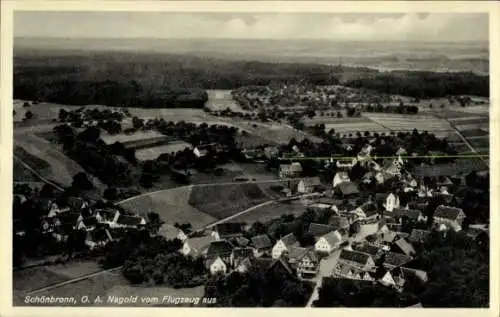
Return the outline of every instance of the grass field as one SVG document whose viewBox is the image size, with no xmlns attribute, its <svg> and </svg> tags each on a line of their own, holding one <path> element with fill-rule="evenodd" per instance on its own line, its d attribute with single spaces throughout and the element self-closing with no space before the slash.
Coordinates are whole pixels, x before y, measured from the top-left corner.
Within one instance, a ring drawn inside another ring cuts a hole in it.
<svg viewBox="0 0 500 317">
<path fill-rule="evenodd" d="M 54 284 L 62 282 L 71 279 L 64 275 L 54 272 L 43 267 L 34 267 L 25 269 L 13 271 L 13 290 L 16 292 L 25 292 L 27 291 L 45 287 Z"/>
<path fill-rule="evenodd" d="M 42 171 L 50 169 L 52 167 L 46 161 L 38 157 L 33 155 L 28 152 L 23 148 L 18 146 L 17 145 L 14 149 L 14 155 L 16 156 L 22 161 L 31 167 L 37 170 L 38 171 Z"/>
<path fill-rule="evenodd" d="M 235 112 L 247 112 L 240 107 L 232 98 L 231 94 L 231 90 L 207 90 L 208 98 L 208 102 L 204 105 L 208 108 L 213 111 L 220 111 L 224 110 L 228 108 Z"/>
<path fill-rule="evenodd" d="M 18 160 L 14 159 L 13 162 L 13 181 L 16 182 L 35 182 L 39 181 L 39 178 L 33 173 L 29 170 L 24 167 Z"/>
<path fill-rule="evenodd" d="M 191 194 L 192 186 L 186 186 L 167 190 L 148 195 L 141 196 L 137 198 L 129 200 L 121 204 L 121 206 L 140 215 L 145 216 L 150 212 L 157 212 L 163 221 L 174 224 L 175 222 L 184 223 L 191 223 L 193 227 L 200 227 L 215 221 L 217 219 L 200 211 L 194 207 L 189 205 L 188 202 Z"/>
<path fill-rule="evenodd" d="M 470 114 L 481 115 L 488 115 L 489 113 L 489 105 L 479 105 L 477 106 L 472 106 L 460 108 L 457 108 L 457 112 L 458 111 Z"/>
<path fill-rule="evenodd" d="M 281 216 L 287 214 L 292 214 L 297 216 L 307 211 L 305 206 L 297 202 L 293 202 L 289 204 L 278 203 L 274 203 L 264 206 L 258 208 L 248 213 L 242 215 L 231 220 L 233 221 L 248 223 L 261 222 L 265 222 Z"/>
<path fill-rule="evenodd" d="M 336 133 L 342 133 L 340 134 L 350 133 L 354 133 L 359 132 L 363 133 L 366 131 L 373 133 L 374 132 L 380 133 L 385 132 L 390 132 L 390 130 L 386 128 L 375 122 L 367 122 L 359 123 L 353 122 L 355 123 L 341 123 L 325 124 L 325 132 L 329 132 L 332 129 L 334 129 Z"/>
<path fill-rule="evenodd" d="M 363 115 L 385 127 L 391 130 L 398 131 L 410 131 L 414 129 L 421 131 L 427 131 L 431 132 L 438 131 L 447 131 L 452 129 L 449 123 L 445 120 L 429 115 L 406 115 L 390 114 L 368 113 L 363 114 Z"/>
<path fill-rule="evenodd" d="M 352 123 L 368 123 L 372 122 L 371 120 L 366 117 L 345 117 L 341 118 L 324 116 L 316 116 L 312 118 L 307 118 L 303 120 L 303 123 L 307 126 L 309 126 L 317 124 L 331 124 Z"/>
<path fill-rule="evenodd" d="M 175 153 L 179 151 L 183 151 L 186 148 L 192 148 L 192 145 L 185 142 L 179 141 L 177 142 L 173 142 L 168 144 L 139 149 L 135 151 L 136 158 L 140 161 L 153 160 L 157 159 L 160 155 L 164 154 L 168 154 Z"/>
<path fill-rule="evenodd" d="M 67 263 L 54 265 L 44 266 L 45 269 L 53 273 L 63 276 L 67 277 L 69 279 L 74 279 L 79 277 L 97 272 L 103 270 L 96 261 L 92 260 L 86 260 L 84 261 L 75 261 Z"/>
<path fill-rule="evenodd" d="M 255 183 L 242 183 L 240 184 L 227 184 L 208 186 L 199 186 L 193 187 L 189 198 L 188 203 L 196 209 L 217 219 L 222 219 L 235 214 L 265 201 L 269 199 Z"/>
<path fill-rule="evenodd" d="M 467 138 L 470 137 L 488 136 L 488 132 L 484 131 L 480 129 L 467 129 L 469 130 L 460 131 L 463 136 Z"/>
<path fill-rule="evenodd" d="M 483 138 L 480 138 L 468 139 L 468 142 L 475 148 L 489 148 L 489 138 L 487 137 Z"/>
</svg>

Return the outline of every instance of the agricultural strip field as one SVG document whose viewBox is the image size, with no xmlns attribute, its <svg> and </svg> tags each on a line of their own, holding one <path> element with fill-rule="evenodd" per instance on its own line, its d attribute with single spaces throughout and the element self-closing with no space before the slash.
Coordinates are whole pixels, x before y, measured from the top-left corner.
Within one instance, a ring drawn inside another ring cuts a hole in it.
<svg viewBox="0 0 500 317">
<path fill-rule="evenodd" d="M 325 124 L 325 132 L 329 132 L 332 129 L 334 129 L 336 133 L 354 133 L 359 132 L 364 133 L 365 131 L 372 132 L 382 133 L 383 132 L 390 132 L 390 130 L 375 122 L 355 123 L 348 122 L 350 123 L 341 123 Z"/>
<path fill-rule="evenodd" d="M 450 121 L 454 124 L 458 126 L 459 125 L 478 124 L 490 123 L 489 122 L 489 118 L 485 116 L 481 117 L 482 116 L 468 116 L 470 117 L 457 118 L 447 119 Z"/>
<path fill-rule="evenodd" d="M 480 129 L 469 129 L 471 130 L 460 131 L 460 132 L 465 138 L 472 137 L 488 136 L 488 132 L 484 131 Z"/>
<path fill-rule="evenodd" d="M 231 90 L 207 90 L 208 98 L 208 102 L 204 105 L 208 108 L 213 111 L 222 111 L 228 108 L 235 112 L 247 112 L 240 107 L 232 98 L 231 94 Z"/>
<path fill-rule="evenodd" d="M 465 113 L 479 115 L 488 115 L 489 113 L 489 105 L 483 105 L 481 106 L 472 106 L 460 108 L 457 108 L 457 112 L 458 111 Z"/>
<path fill-rule="evenodd" d="M 264 194 L 257 184 L 253 183 L 238 183 L 236 184 L 225 184 L 209 186 L 199 186 L 193 187 L 188 201 L 190 205 L 194 207 L 198 210 L 217 219 L 222 219 L 233 215 L 270 199 L 267 195 Z"/>
<path fill-rule="evenodd" d="M 479 138 L 467 139 L 468 142 L 475 148 L 489 148 L 489 138 L 487 137 L 483 138 Z"/>
<path fill-rule="evenodd" d="M 39 178 L 33 173 L 29 170 L 24 167 L 16 158 L 14 158 L 13 163 L 13 181 L 16 182 L 38 182 Z"/>
<path fill-rule="evenodd" d="M 161 219 L 168 223 L 191 223 L 195 228 L 204 226 L 217 220 L 217 219 L 210 215 L 202 212 L 190 205 L 188 202 L 191 196 L 192 186 L 184 186 L 154 193 L 149 195 L 139 196 L 139 197 L 124 201 L 121 205 L 124 208 L 145 217 L 151 212 L 155 212 L 159 214 Z"/>
<path fill-rule="evenodd" d="M 307 126 L 309 126 L 317 124 L 332 124 L 353 123 L 368 123 L 372 122 L 369 118 L 365 117 L 352 117 L 348 118 L 326 117 L 316 116 L 311 119 L 309 118 L 303 120 L 303 123 Z"/>
<path fill-rule="evenodd" d="M 438 131 L 447 131 L 452 130 L 450 124 L 445 120 L 429 115 L 402 115 L 392 114 L 364 113 L 363 115 L 369 118 L 373 121 L 393 131 L 411 131 L 415 129 L 422 131 L 427 131 L 431 132 Z"/>
<path fill-rule="evenodd" d="M 231 221 L 248 223 L 249 224 L 259 221 L 260 222 L 265 222 L 281 216 L 287 214 L 292 214 L 296 216 L 300 215 L 307 211 L 306 207 L 297 202 L 293 202 L 289 204 L 278 203 L 274 203 L 260 207 L 256 209 L 251 212 L 247 213 L 232 219 Z"/>
</svg>

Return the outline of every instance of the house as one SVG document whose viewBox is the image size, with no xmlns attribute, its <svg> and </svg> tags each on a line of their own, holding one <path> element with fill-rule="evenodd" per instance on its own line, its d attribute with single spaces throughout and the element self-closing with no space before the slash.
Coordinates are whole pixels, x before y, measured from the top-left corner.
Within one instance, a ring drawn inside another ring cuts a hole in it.
<svg viewBox="0 0 500 317">
<path fill-rule="evenodd" d="M 400 267 L 400 268 L 407 278 L 408 277 L 414 277 L 422 283 L 426 283 L 428 280 L 428 274 L 427 272 L 422 270 L 404 267 Z"/>
<path fill-rule="evenodd" d="M 254 258 L 254 252 L 252 248 L 234 248 L 231 253 L 229 261 L 231 267 L 236 268 L 243 262 L 248 259 L 250 259 Z"/>
<path fill-rule="evenodd" d="M 342 262 L 337 262 L 335 266 L 332 271 L 332 277 L 339 279 L 346 279 L 363 281 L 372 282 L 374 281 L 374 277 L 372 276 L 373 270 L 366 271 L 357 266 L 353 266 Z"/>
<path fill-rule="evenodd" d="M 436 208 L 433 218 L 435 224 L 439 226 L 440 230 L 445 229 L 452 229 L 456 231 L 460 231 L 461 229 L 462 223 L 466 216 L 462 209 L 458 208 L 441 205 Z"/>
<path fill-rule="evenodd" d="M 419 229 L 413 229 L 408 239 L 410 243 L 418 243 L 420 244 L 425 243 L 430 236 L 431 235 L 431 231 Z"/>
<path fill-rule="evenodd" d="M 358 196 L 360 193 L 359 189 L 356 183 L 352 182 L 343 182 L 338 185 L 335 190 L 336 194 L 340 196 L 341 197 L 348 198 Z"/>
<path fill-rule="evenodd" d="M 95 215 L 96 218 L 99 223 L 107 224 L 109 225 L 117 223 L 118 218 L 121 214 L 118 210 L 110 209 L 100 209 L 96 210 Z"/>
<path fill-rule="evenodd" d="M 320 261 L 316 253 L 311 250 L 307 250 L 298 260 L 296 265 L 297 267 L 296 271 L 299 278 L 308 278 L 316 276 L 318 272 L 319 266 Z"/>
<path fill-rule="evenodd" d="M 257 258 L 257 256 L 261 256 L 265 253 L 271 250 L 273 245 L 268 235 L 264 234 L 256 236 L 255 236 L 251 238 L 251 245 L 253 246 L 254 250 L 254 254 Z"/>
<path fill-rule="evenodd" d="M 116 221 L 116 223 L 110 223 L 110 227 L 119 228 L 137 228 L 146 224 L 146 222 L 144 218 L 136 216 L 120 215 Z"/>
<path fill-rule="evenodd" d="M 295 268 L 296 268 L 296 265 L 302 257 L 304 255 L 308 252 L 309 249 L 307 248 L 302 247 L 298 246 L 293 246 L 289 248 L 288 249 L 288 250 L 283 252 L 282 255 L 286 260 L 290 267 Z"/>
<path fill-rule="evenodd" d="M 408 256 L 413 256 L 417 253 L 416 252 L 412 245 L 406 239 L 402 238 L 398 239 L 399 240 L 394 241 L 394 248 L 392 249 L 396 249 L 395 248 L 404 254 Z"/>
<path fill-rule="evenodd" d="M 333 188 L 337 187 L 340 184 L 346 182 L 351 182 L 351 181 L 347 172 L 345 171 L 339 171 L 341 172 L 337 172 L 334 177 L 332 183 Z"/>
<path fill-rule="evenodd" d="M 222 240 L 217 240 L 210 243 L 207 250 L 206 257 L 211 259 L 214 258 L 219 257 L 226 262 L 230 262 L 230 258 L 233 252 L 234 246 L 229 243 L 228 241 Z"/>
<path fill-rule="evenodd" d="M 338 262 L 355 267 L 362 269 L 364 271 L 372 271 L 375 267 L 375 263 L 373 259 L 369 254 L 361 252 L 348 250 L 343 248 L 339 256 Z"/>
<path fill-rule="evenodd" d="M 243 234 L 244 228 L 244 224 L 240 223 L 233 223 L 227 222 L 229 223 L 225 223 L 217 224 L 211 234 L 217 240 L 231 239 L 232 238 L 241 237 Z"/>
<path fill-rule="evenodd" d="M 56 226 L 52 232 L 52 237 L 54 238 L 59 242 L 64 242 L 68 241 L 69 237 L 74 234 L 75 229 L 73 225 L 69 223 L 65 223 L 57 226 Z"/>
<path fill-rule="evenodd" d="M 273 146 L 269 146 L 264 148 L 264 154 L 267 159 L 272 159 L 278 157 L 279 153 L 279 149 L 277 147 Z"/>
<path fill-rule="evenodd" d="M 240 247 L 248 247 L 250 240 L 244 237 L 236 237 L 229 240 L 233 245 Z"/>
<path fill-rule="evenodd" d="M 307 233 L 314 237 L 317 239 L 322 236 L 334 230 L 334 229 L 331 225 L 315 223 L 311 223 L 308 228 L 308 229 Z"/>
<path fill-rule="evenodd" d="M 290 164 L 281 164 L 279 167 L 279 177 L 282 178 L 294 178 L 299 176 L 302 172 L 302 165 L 298 162 L 294 162 Z"/>
<path fill-rule="evenodd" d="M 380 283 L 385 286 L 389 287 L 393 287 L 399 290 L 401 290 L 403 287 L 405 283 L 405 275 L 401 269 L 399 268 L 392 268 L 394 269 L 386 270 L 386 271 L 384 275 L 379 280 Z"/>
<path fill-rule="evenodd" d="M 63 207 L 59 207 L 57 203 L 55 203 L 55 202 L 50 205 L 49 211 L 47 215 L 47 217 L 55 217 L 60 214 L 63 213 L 71 211 L 69 206 Z"/>
<path fill-rule="evenodd" d="M 98 226 L 98 222 L 96 218 L 97 217 L 90 216 L 92 217 L 83 218 L 79 223 L 77 227 L 78 230 L 93 230 Z"/>
<path fill-rule="evenodd" d="M 373 146 L 369 144 L 367 144 L 361 149 L 357 156 L 357 160 L 361 162 L 361 161 L 365 161 L 370 159 L 370 155 L 373 149 Z"/>
<path fill-rule="evenodd" d="M 212 242 L 216 241 L 214 237 L 210 235 L 206 235 L 208 236 L 194 237 L 190 238 L 184 241 L 183 245 L 180 252 L 186 256 L 198 257 L 201 256 L 206 255 L 209 246 Z"/>
<path fill-rule="evenodd" d="M 424 216 L 421 210 L 413 209 L 401 208 L 403 209 L 399 208 L 394 210 L 392 214 L 390 216 L 397 220 L 397 223 L 402 223 L 402 219 L 406 217 L 407 218 L 411 220 L 416 221 L 423 222 L 427 220 L 427 217 Z"/>
<path fill-rule="evenodd" d="M 370 172 L 365 173 L 362 178 L 362 183 L 367 184 L 371 184 L 373 180 L 375 175 L 374 173 L 370 171 Z"/>
<path fill-rule="evenodd" d="M 256 258 L 253 257 L 251 258 L 245 258 L 234 267 L 234 271 L 241 273 L 246 273 L 251 268 L 253 264 L 252 260 Z"/>
<path fill-rule="evenodd" d="M 71 211 L 76 212 L 80 212 L 85 209 L 88 208 L 89 208 L 88 202 L 83 199 L 84 198 L 76 197 L 69 197 L 68 200 L 68 206 Z"/>
<path fill-rule="evenodd" d="M 351 247 L 354 251 L 361 252 L 370 255 L 370 256 L 374 261 L 378 261 L 378 259 L 380 259 L 383 254 L 383 249 L 379 246 L 374 245 L 369 243 L 353 243 Z"/>
<path fill-rule="evenodd" d="M 181 229 L 174 226 L 170 224 L 163 224 L 159 229 L 157 233 L 157 235 L 162 236 L 167 240 L 173 240 L 177 239 L 181 241 L 182 242 L 186 241 L 188 238 L 187 236 Z"/>
<path fill-rule="evenodd" d="M 383 206 L 386 210 L 386 211 L 391 212 L 395 209 L 400 207 L 400 203 L 399 196 L 395 194 L 391 193 L 387 196 L 387 197 Z"/>
<path fill-rule="evenodd" d="M 346 240 L 346 234 L 339 230 L 334 231 L 330 231 L 329 233 L 325 234 L 318 239 L 314 246 L 315 251 L 323 253 L 328 254 L 332 253 L 335 249 L 339 247 L 342 242 Z"/>
<path fill-rule="evenodd" d="M 307 193 L 311 193 L 315 191 L 319 188 L 321 187 L 321 182 L 319 178 L 320 177 L 313 177 L 309 178 L 301 179 L 297 187 L 297 192 L 302 194 Z"/>
<path fill-rule="evenodd" d="M 378 211 L 377 205 L 371 202 L 368 202 L 364 204 L 355 209 L 353 212 L 355 214 L 360 218 L 358 219 L 375 219 L 379 216 Z"/>
<path fill-rule="evenodd" d="M 384 256 L 383 266 L 389 269 L 402 266 L 406 264 L 412 260 L 412 257 L 406 255 L 401 253 L 389 252 L 387 252 Z"/>
<path fill-rule="evenodd" d="M 208 153 L 209 146 L 205 146 L 207 145 L 203 146 L 195 147 L 193 150 L 193 154 L 198 158 L 206 157 Z"/>
<path fill-rule="evenodd" d="M 113 240 L 113 239 L 109 230 L 104 228 L 103 229 L 99 229 L 88 231 L 87 230 L 85 241 L 85 245 L 87 245 L 91 250 L 96 248 L 105 246 L 108 242 Z"/>
<path fill-rule="evenodd" d="M 344 159 L 338 160 L 336 161 L 336 165 L 338 168 L 347 169 L 352 169 L 353 166 L 357 164 L 358 160 L 355 158 L 351 158 L 353 159 Z"/>
<path fill-rule="evenodd" d="M 336 216 L 334 215 L 328 219 L 328 223 L 334 230 L 343 229 L 349 229 L 350 225 L 349 221 L 346 217 L 340 216 Z"/>
<path fill-rule="evenodd" d="M 80 213 L 74 212 L 71 212 L 67 213 L 61 214 L 56 217 L 56 226 L 65 225 L 70 225 L 74 229 L 83 229 L 79 226 L 83 218 Z"/>
<path fill-rule="evenodd" d="M 228 265 L 226 263 L 221 257 L 218 256 L 214 258 L 210 258 L 205 261 L 205 265 L 206 267 L 210 272 L 210 274 L 214 275 L 219 274 L 223 274 L 227 273 L 228 269 Z"/>
<path fill-rule="evenodd" d="M 272 249 L 272 257 L 273 259 L 277 259 L 281 257 L 282 253 L 288 251 L 291 247 L 298 246 L 299 244 L 292 232 L 291 234 L 286 235 L 276 242 Z"/>
</svg>

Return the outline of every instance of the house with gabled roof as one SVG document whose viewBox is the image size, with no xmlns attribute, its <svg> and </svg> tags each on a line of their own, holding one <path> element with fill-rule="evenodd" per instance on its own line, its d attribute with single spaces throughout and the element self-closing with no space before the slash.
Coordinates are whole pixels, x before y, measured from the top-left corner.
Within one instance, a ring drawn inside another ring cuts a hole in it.
<svg viewBox="0 0 500 317">
<path fill-rule="evenodd" d="M 138 228 L 145 225 L 146 224 L 146 220 L 142 217 L 125 215 L 119 215 L 118 220 L 117 218 L 116 223 L 109 223 L 110 227 L 117 228 Z"/>
<path fill-rule="evenodd" d="M 181 253 L 186 256 L 199 257 L 207 254 L 208 247 L 212 242 L 216 241 L 214 237 L 210 235 L 205 235 L 207 236 L 192 237 L 184 241 L 184 243 L 181 249 Z"/>
<path fill-rule="evenodd" d="M 95 216 L 99 223 L 107 224 L 110 225 L 116 223 L 121 213 L 117 210 L 113 209 L 97 209 L 95 212 Z"/>
<path fill-rule="evenodd" d="M 302 254 L 300 258 L 298 258 L 296 264 L 296 268 L 297 274 L 299 278 L 310 278 L 316 276 L 318 272 L 320 260 L 317 254 L 313 250 L 309 249 L 304 253 Z"/>
<path fill-rule="evenodd" d="M 392 250 L 396 250 L 395 249 L 410 257 L 415 255 L 417 253 L 416 252 L 413 246 L 405 238 L 401 238 L 394 241 Z"/>
<path fill-rule="evenodd" d="M 87 245 L 91 250 L 96 248 L 105 246 L 108 242 L 112 241 L 113 239 L 109 230 L 105 228 L 101 228 L 103 229 L 98 229 L 87 231 L 85 241 L 85 245 Z"/>
<path fill-rule="evenodd" d="M 384 204 L 383 202 L 383 207 L 384 207 L 386 211 L 391 212 L 395 209 L 399 208 L 400 206 L 400 201 L 399 196 L 393 193 L 389 193 L 386 198 Z"/>
<path fill-rule="evenodd" d="M 314 236 L 316 240 L 320 237 L 330 232 L 334 229 L 332 226 L 327 224 L 311 223 L 308 228 L 307 234 Z"/>
<path fill-rule="evenodd" d="M 236 268 L 243 262 L 247 259 L 251 259 L 254 258 L 254 250 L 251 248 L 234 248 L 230 256 L 229 262 L 231 266 L 231 267 Z"/>
<path fill-rule="evenodd" d="M 59 214 L 56 218 L 56 226 L 66 225 L 70 225 L 74 229 L 80 229 L 79 226 L 83 218 L 80 213 L 74 212 L 67 212 L 69 213 Z"/>
<path fill-rule="evenodd" d="M 287 251 L 283 252 L 282 256 L 286 259 L 287 263 L 293 268 L 296 268 L 297 263 L 302 257 L 304 255 L 307 253 L 309 249 L 304 247 L 296 246 L 291 246 Z"/>
<path fill-rule="evenodd" d="M 216 225 L 213 230 L 211 234 L 212 235 L 218 240 L 230 239 L 232 238 L 239 237 L 243 236 L 244 228 L 244 224 L 240 223 L 236 223 L 228 222 L 226 223 L 221 223 Z"/>
<path fill-rule="evenodd" d="M 405 208 L 397 208 L 399 209 L 395 209 L 391 214 L 388 214 L 398 222 L 396 223 L 401 223 L 403 218 L 405 218 L 405 217 L 414 221 L 424 222 L 428 219 L 423 214 L 421 210 Z"/>
<path fill-rule="evenodd" d="M 340 171 L 335 174 L 335 175 L 332 182 L 332 187 L 334 188 L 338 186 L 340 184 L 346 182 L 351 182 L 349 175 L 346 171 Z"/>
<path fill-rule="evenodd" d="M 356 208 L 353 212 L 354 213 L 360 218 L 357 219 L 376 219 L 378 216 L 378 209 L 375 203 L 369 202 L 367 202 L 362 205 Z"/>
<path fill-rule="evenodd" d="M 338 185 L 335 189 L 335 193 L 339 196 L 345 198 L 355 197 L 359 195 L 360 193 L 359 189 L 356 183 L 354 182 L 343 182 Z"/>
<path fill-rule="evenodd" d="M 219 257 L 226 262 L 230 263 L 230 258 L 234 248 L 234 246 L 227 241 L 225 240 L 218 240 L 211 242 L 208 247 L 206 255 L 207 258 L 212 258 Z"/>
<path fill-rule="evenodd" d="M 64 223 L 55 227 L 53 231 L 52 232 L 52 237 L 56 239 L 56 240 L 60 242 L 64 242 L 68 240 L 70 236 L 74 234 L 75 228 L 71 223 Z"/>
<path fill-rule="evenodd" d="M 278 240 L 275 244 L 272 249 L 272 259 L 276 259 L 280 258 L 283 253 L 284 252 L 289 251 L 290 248 L 295 246 L 299 246 L 299 243 L 293 233 L 290 233 Z"/>
<path fill-rule="evenodd" d="M 386 270 L 384 275 L 379 279 L 379 282 L 383 285 L 389 287 L 393 287 L 397 289 L 398 290 L 402 290 L 403 287 L 406 281 L 405 279 L 405 275 L 404 273 L 400 268 L 396 267 L 396 268 Z"/>
<path fill-rule="evenodd" d="M 334 230 L 343 229 L 349 229 L 350 225 L 348 218 L 343 216 L 336 216 L 334 215 L 328 219 L 328 223 Z"/>
<path fill-rule="evenodd" d="M 254 255 L 257 257 L 261 256 L 265 253 L 270 251 L 271 250 L 273 246 L 272 242 L 267 234 L 260 234 L 262 235 L 255 236 L 251 238 L 251 244 L 254 250 Z"/>
<path fill-rule="evenodd" d="M 412 257 L 406 255 L 401 253 L 389 252 L 387 252 L 384 256 L 383 266 L 389 269 L 391 269 L 397 267 L 403 266 L 412 260 Z"/>
<path fill-rule="evenodd" d="M 343 279 L 357 280 L 361 281 L 372 282 L 375 280 L 373 276 L 373 270 L 365 271 L 359 267 L 350 265 L 342 262 L 337 262 L 335 266 L 332 271 L 332 278 Z"/>
<path fill-rule="evenodd" d="M 322 185 L 319 177 L 311 177 L 309 178 L 304 178 L 300 180 L 297 186 L 297 192 L 303 194 L 307 193 L 311 193 L 320 189 Z"/>
<path fill-rule="evenodd" d="M 99 224 L 96 218 L 97 217 L 92 216 L 91 217 L 87 217 L 82 219 L 78 225 L 77 228 L 79 230 L 91 230 L 95 229 L 98 225 Z"/>
<path fill-rule="evenodd" d="M 373 259 L 369 254 L 357 251 L 353 251 L 345 249 L 343 249 L 339 256 L 338 262 L 358 268 L 364 271 L 372 271 L 375 267 L 375 263 Z"/>
<path fill-rule="evenodd" d="M 376 261 L 381 258 L 384 252 L 382 248 L 379 246 L 373 244 L 367 243 L 352 243 L 351 248 L 355 251 L 365 253 L 371 256 L 371 258 L 375 261 Z"/>
<path fill-rule="evenodd" d="M 57 203 L 53 202 L 50 205 L 49 211 L 47 215 L 47 217 L 55 217 L 60 214 L 65 213 L 70 211 L 70 206 L 60 207 Z"/>
<path fill-rule="evenodd" d="M 89 205 L 87 201 L 80 197 L 69 197 L 68 200 L 68 205 L 72 212 L 80 212 L 85 209 L 89 207 Z"/>
<path fill-rule="evenodd" d="M 217 256 L 215 257 L 206 259 L 205 261 L 205 265 L 208 270 L 209 270 L 211 275 L 224 274 L 228 273 L 228 264 L 221 257 Z"/>
<path fill-rule="evenodd" d="M 294 162 L 290 164 L 281 164 L 279 167 L 279 177 L 282 178 L 294 178 L 300 176 L 303 170 L 301 165 L 300 162 Z"/>
<path fill-rule="evenodd" d="M 347 235 L 345 230 L 343 234 L 342 230 L 335 230 L 321 236 L 316 242 L 314 246 L 315 251 L 320 253 L 329 254 L 331 253 L 340 246 L 342 242 L 346 241 Z"/>
<path fill-rule="evenodd" d="M 438 226 L 440 230 L 446 230 L 451 229 L 459 232 L 462 228 L 462 223 L 466 216 L 462 209 L 458 208 L 441 205 L 436 208 L 433 218 L 434 223 Z"/>
</svg>

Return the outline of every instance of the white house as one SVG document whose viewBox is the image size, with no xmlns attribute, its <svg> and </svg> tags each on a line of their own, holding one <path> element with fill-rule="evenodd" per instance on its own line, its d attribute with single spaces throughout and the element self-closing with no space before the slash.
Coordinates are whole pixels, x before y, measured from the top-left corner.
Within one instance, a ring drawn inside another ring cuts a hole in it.
<svg viewBox="0 0 500 317">
<path fill-rule="evenodd" d="M 462 209 L 448 206 L 441 205 L 436 208 L 433 218 L 434 223 L 438 225 L 441 230 L 444 226 L 445 229 L 452 229 L 459 232 L 462 228 L 462 223 L 466 216 Z"/>
<path fill-rule="evenodd" d="M 321 186 L 321 182 L 319 178 L 320 177 L 310 177 L 312 178 L 308 178 L 302 179 L 300 180 L 297 186 L 297 192 L 302 194 L 306 193 L 310 193 L 314 191 L 317 187 Z"/>
<path fill-rule="evenodd" d="M 146 220 L 142 217 L 135 216 L 121 215 L 120 215 L 116 221 L 109 224 L 111 228 L 136 228 L 140 226 L 142 226 L 146 224 Z"/>
<path fill-rule="evenodd" d="M 350 169 L 358 162 L 357 158 L 353 158 L 350 160 L 337 160 L 336 165 L 339 168 L 345 168 Z"/>
<path fill-rule="evenodd" d="M 70 208 L 68 207 L 60 208 L 56 203 L 52 203 L 50 207 L 49 212 L 47 216 L 50 217 L 54 217 L 60 214 L 65 212 L 69 212 L 70 210 Z"/>
<path fill-rule="evenodd" d="M 271 252 L 272 256 L 273 259 L 277 259 L 280 258 L 283 253 L 289 251 L 291 247 L 298 246 L 299 246 L 299 244 L 295 237 L 292 233 L 291 233 L 287 235 L 278 240 L 273 247 Z"/>
<path fill-rule="evenodd" d="M 195 147 L 193 151 L 194 155 L 199 158 L 202 157 L 204 157 L 208 154 L 208 150 L 206 148 L 196 147 Z"/>
<path fill-rule="evenodd" d="M 395 194 L 391 193 L 387 196 L 387 197 L 384 204 L 383 205 L 386 210 L 386 211 L 391 212 L 395 209 L 396 209 L 400 207 L 400 203 L 399 196 Z"/>
<path fill-rule="evenodd" d="M 217 256 L 216 258 L 207 260 L 206 264 L 209 270 L 212 275 L 220 274 L 220 273 L 224 274 L 227 272 L 228 268 L 226 264 L 221 258 L 222 257 Z"/>
<path fill-rule="evenodd" d="M 349 182 L 351 181 L 347 172 L 343 171 L 339 172 L 337 172 L 334 177 L 333 180 L 332 184 L 334 188 L 338 186 L 341 183 L 345 182 Z"/>
<path fill-rule="evenodd" d="M 315 251 L 318 252 L 329 254 L 335 250 L 337 248 L 338 248 L 343 241 L 343 236 L 340 232 L 339 230 L 335 230 L 328 233 L 320 237 L 317 241 L 314 246 Z"/>
<path fill-rule="evenodd" d="M 96 212 L 95 216 L 98 222 L 101 223 L 110 225 L 113 224 L 117 223 L 120 213 L 118 210 L 108 209 L 99 209 L 101 210 L 96 210 Z"/>
<path fill-rule="evenodd" d="M 181 253 L 186 256 L 191 255 L 189 256 L 197 257 L 206 254 L 211 243 L 217 241 L 214 237 L 210 235 L 205 236 L 189 238 L 190 239 L 185 240 L 183 245 L 181 249 Z"/>
</svg>

